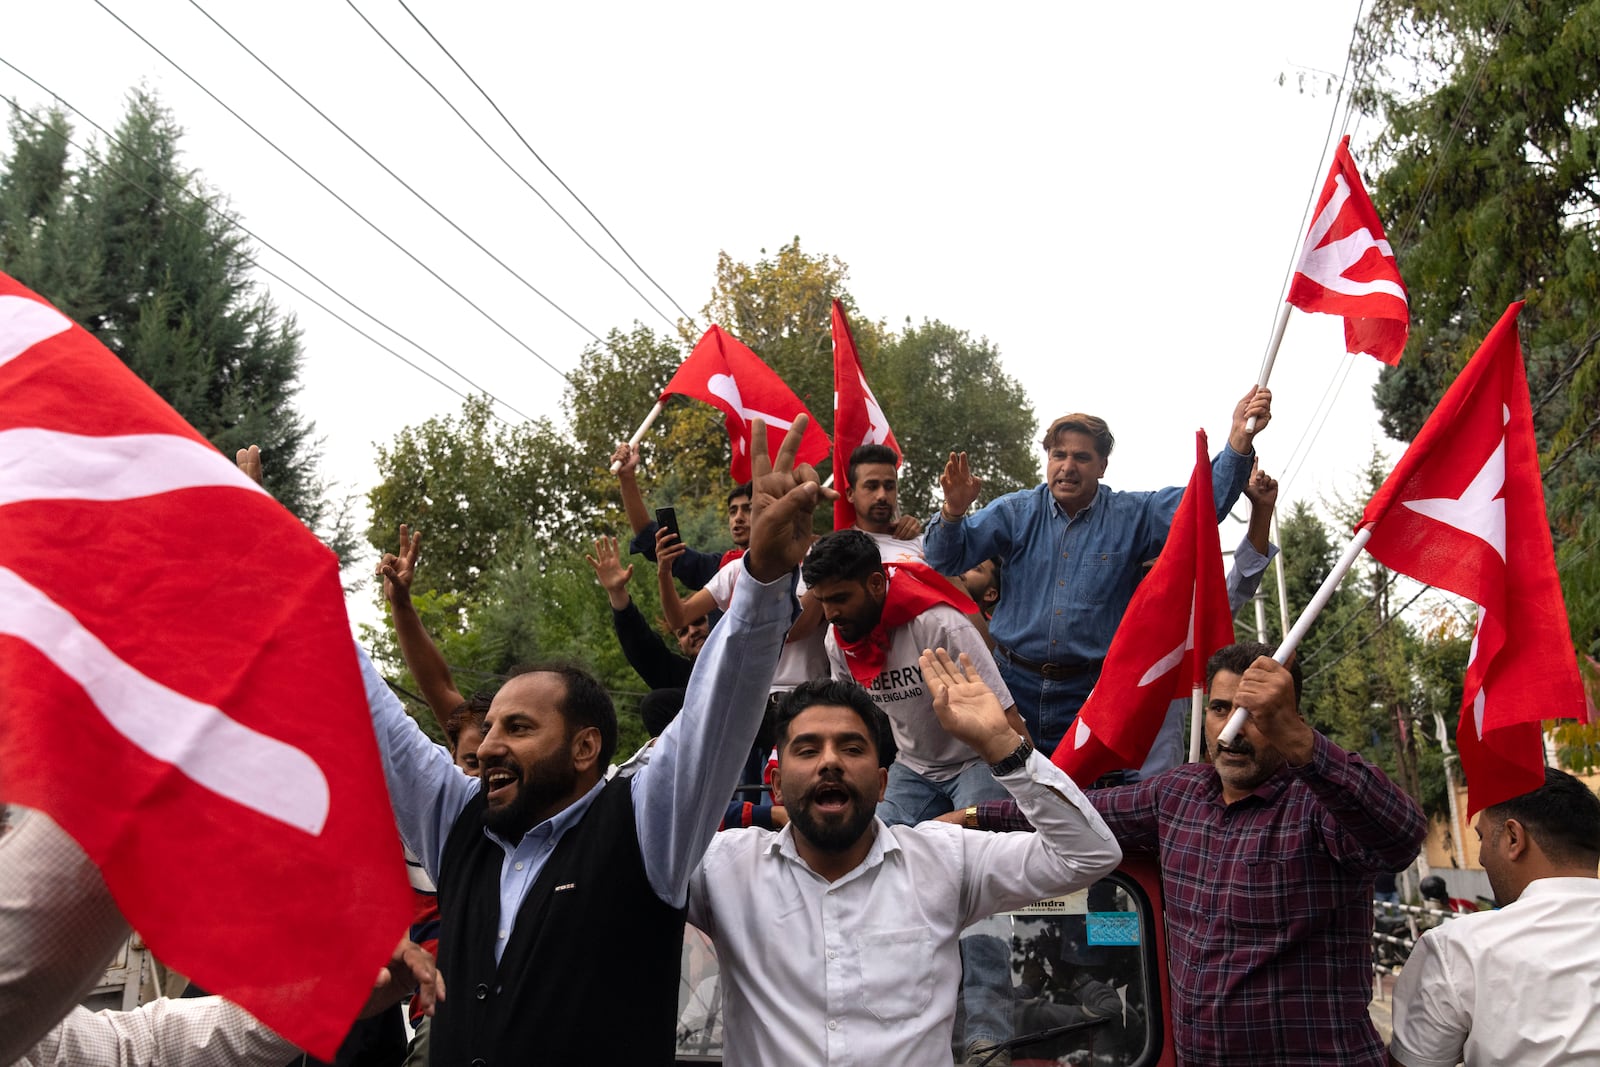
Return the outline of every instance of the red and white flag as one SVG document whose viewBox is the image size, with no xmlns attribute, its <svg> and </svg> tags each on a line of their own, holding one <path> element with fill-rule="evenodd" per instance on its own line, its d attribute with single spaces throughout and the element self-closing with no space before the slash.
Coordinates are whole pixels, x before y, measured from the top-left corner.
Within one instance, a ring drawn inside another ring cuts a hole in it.
<svg viewBox="0 0 1600 1067">
<path fill-rule="evenodd" d="M 9 277 L 0 274 L 0 712 L 0 792 L 6 800 L 47 812 L 98 866 L 120 910 L 157 956 L 208 990 L 226 996 L 313 1054 L 330 1061 L 409 921 L 409 891 L 343 600 L 336 558 L 307 529 L 214 449 L 91 335 Z"/>
<path fill-rule="evenodd" d="M 827 458 L 831 442 L 817 421 L 776 372 L 749 348 L 714 324 L 705 333 L 659 396 L 661 400 L 676 393 L 713 405 L 725 413 L 731 453 L 731 476 L 739 484 L 751 479 L 750 426 L 753 419 L 762 418 L 767 426 L 769 454 L 775 456 L 789 427 L 801 413 L 810 418 L 797 454 L 797 462 L 816 464 Z"/>
<path fill-rule="evenodd" d="M 1516 324 L 1522 303 L 1513 303 L 1445 394 L 1394 470 L 1367 505 L 1359 527 L 1371 527 L 1367 552 L 1390 568 L 1473 601 L 1480 608 L 1466 675 L 1457 739 L 1469 787 L 1469 814 L 1542 786 L 1544 779 L 1540 719 L 1584 716 L 1585 703 L 1547 522 L 1529 395 Z"/>
<path fill-rule="evenodd" d="M 1145 761 L 1175 699 L 1189 700 L 1195 686 L 1205 685 L 1205 666 L 1212 653 L 1234 641 L 1214 503 L 1212 475 L 1205 432 L 1197 431 L 1195 466 L 1159 557 L 1136 591 L 1110 644 L 1101 675 L 1073 724 L 1052 755 L 1053 762 L 1083 787 L 1110 771 L 1140 766 Z"/>
<path fill-rule="evenodd" d="M 1409 331 L 1408 297 L 1396 261 L 1374 207 L 1365 190 L 1349 150 L 1347 135 L 1339 144 L 1297 265 L 1286 301 L 1303 310 L 1344 316 L 1347 352 L 1367 352 L 1386 364 L 1398 365 Z"/>
<path fill-rule="evenodd" d="M 855 449 L 865 444 L 882 444 L 893 450 L 898 464 L 902 454 L 882 410 L 864 376 L 851 330 L 840 301 L 832 301 L 832 334 L 834 354 L 834 404 L 835 483 L 841 494 L 834 502 L 834 530 L 854 527 L 857 516 L 848 496 L 848 459 Z"/>
</svg>

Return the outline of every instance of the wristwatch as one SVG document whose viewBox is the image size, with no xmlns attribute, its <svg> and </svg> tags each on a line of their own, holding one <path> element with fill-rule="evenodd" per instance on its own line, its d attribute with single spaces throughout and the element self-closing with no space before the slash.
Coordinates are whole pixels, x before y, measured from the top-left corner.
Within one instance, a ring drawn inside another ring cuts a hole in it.
<svg viewBox="0 0 1600 1067">
<path fill-rule="evenodd" d="M 1034 746 L 1026 739 L 1020 739 L 1018 746 L 1012 753 L 999 762 L 990 765 L 991 773 L 997 777 L 1017 771 L 1023 767 L 1034 750 Z"/>
<path fill-rule="evenodd" d="M 965 808 L 963 815 L 962 824 L 963 828 L 974 830 L 979 829 L 978 814 L 979 809 L 977 805 L 972 805 Z"/>
</svg>

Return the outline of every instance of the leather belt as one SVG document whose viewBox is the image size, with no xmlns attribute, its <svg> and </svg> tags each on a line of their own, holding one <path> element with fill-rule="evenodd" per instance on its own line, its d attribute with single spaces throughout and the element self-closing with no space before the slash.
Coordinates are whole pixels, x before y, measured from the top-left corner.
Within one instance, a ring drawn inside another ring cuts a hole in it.
<svg viewBox="0 0 1600 1067">
<path fill-rule="evenodd" d="M 1075 664 L 1069 664 L 1038 662 L 1019 655 L 996 641 L 995 652 L 1007 662 L 1037 674 L 1048 680 L 1066 680 L 1099 674 L 1103 666 L 1104 660 L 1098 659 Z"/>
</svg>

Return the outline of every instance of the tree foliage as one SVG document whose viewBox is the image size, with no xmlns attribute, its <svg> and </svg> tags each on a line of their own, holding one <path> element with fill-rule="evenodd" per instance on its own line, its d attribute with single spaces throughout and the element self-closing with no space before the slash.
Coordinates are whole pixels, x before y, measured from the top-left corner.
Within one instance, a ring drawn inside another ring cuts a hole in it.
<svg viewBox="0 0 1600 1067">
<path fill-rule="evenodd" d="M 1509 303 L 1527 300 L 1520 322 L 1539 439 L 1544 449 L 1547 497 L 1575 639 L 1580 648 L 1600 653 L 1600 622 L 1590 608 L 1600 596 L 1600 572 L 1575 560 L 1594 549 L 1595 501 L 1600 490 L 1600 124 L 1600 0 L 1377 0 L 1362 31 L 1362 58 L 1374 75 L 1358 102 L 1386 124 L 1377 139 L 1374 199 L 1387 223 L 1411 297 L 1412 333 L 1401 365 L 1384 371 L 1374 394 L 1387 432 L 1401 440 L 1413 437 L 1438 399 Z"/>
<path fill-rule="evenodd" d="M 316 477 L 318 450 L 311 428 L 293 408 L 302 353 L 299 329 L 251 278 L 252 253 L 227 202 L 181 162 L 181 130 L 169 112 L 147 93 L 134 92 L 116 133 L 75 160 L 71 151 L 72 128 L 58 109 L 35 116 L 16 115 L 9 125 L 11 152 L 0 164 L 0 268 L 45 297 L 90 331 L 227 456 L 248 443 L 262 446 L 267 487 L 276 498 L 325 537 L 345 557 L 353 544 L 347 522 Z"/>
</svg>

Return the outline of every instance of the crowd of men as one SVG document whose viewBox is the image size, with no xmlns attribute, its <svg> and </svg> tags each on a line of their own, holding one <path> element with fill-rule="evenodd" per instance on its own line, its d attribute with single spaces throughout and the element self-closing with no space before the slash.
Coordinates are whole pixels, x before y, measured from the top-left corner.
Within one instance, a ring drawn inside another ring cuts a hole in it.
<svg viewBox="0 0 1600 1067">
<path fill-rule="evenodd" d="M 1209 659 L 1204 762 L 1183 763 L 1182 745 L 1159 742 L 1149 761 L 1084 791 L 1049 760 L 1090 692 L 1143 569 L 1160 552 L 1183 490 L 1115 491 L 1103 483 L 1114 440 L 1103 419 L 1071 413 L 1046 430 L 1044 484 L 985 502 L 967 455 L 952 452 L 942 476 L 943 506 L 923 523 L 899 513 L 894 450 L 863 445 L 837 471 L 857 524 L 818 538 L 813 513 L 836 494 L 795 458 L 803 420 L 770 460 L 760 424 L 752 435 L 753 480 L 727 494 L 730 551 L 691 546 L 653 520 L 638 482 L 639 451 L 624 444 L 614 456 L 634 553 L 655 564 L 670 646 L 630 597 L 633 569 L 612 537 L 595 540 L 590 560 L 624 654 L 652 693 L 641 707 L 652 741 L 619 761 L 617 710 L 594 674 L 569 663 L 517 669 L 492 696 L 464 697 L 409 601 L 421 536 L 406 528 L 379 568 L 401 652 L 451 744 L 437 746 L 408 715 L 376 667 L 357 650 L 390 795 L 418 893 L 418 919 L 382 985 L 423 983 L 408 1064 L 673 1063 L 684 925 L 690 921 L 715 943 L 722 982 L 725 1062 L 740 1064 L 1009 1064 L 1018 1030 L 1043 1016 L 1039 968 L 1013 983 L 1009 932 L 990 916 L 1093 887 L 1133 850 L 1154 854 L 1164 888 L 1174 1044 L 1180 1064 L 1328 1064 L 1577 1063 L 1600 1054 L 1600 1023 L 1551 1005 L 1592 1004 L 1600 986 L 1600 799 L 1556 770 L 1543 789 L 1480 814 L 1483 854 L 1502 912 L 1452 921 L 1423 938 L 1396 991 L 1394 1042 L 1386 1051 L 1369 1018 L 1373 881 L 1414 861 L 1427 828 L 1419 806 L 1369 762 L 1331 742 L 1301 705 L 1301 672 L 1251 642 L 1226 646 Z M 1274 550 L 1265 539 L 1277 486 L 1255 465 L 1254 438 L 1272 419 L 1269 391 L 1253 388 L 1238 402 L 1212 472 L 1219 521 L 1244 493 L 1253 516 L 1229 589 L 1247 598 Z M 31 960 L 0 974 L 0 1063 L 69 1063 L 74 1032 L 130 1025 L 76 1012 L 49 1032 L 21 1029 L 24 1009 L 49 1025 L 83 988 L 74 978 L 24 1002 L 11 991 L 49 968 Z M 209 1005 L 228 1017 L 188 1021 L 161 1041 L 159 1062 L 283 1064 L 285 1047 L 230 1005 Z M 0 839 L 0 931 L 56 929 L 33 860 L 37 817 Z M 1070 977 L 1072 1019 L 1095 1020 L 1117 1010 L 1117 995 L 1086 976 Z M 1249 710 L 1245 729 L 1227 746 L 1217 736 L 1236 708 Z M 101 942 L 124 932 L 108 901 Z"/>
</svg>

